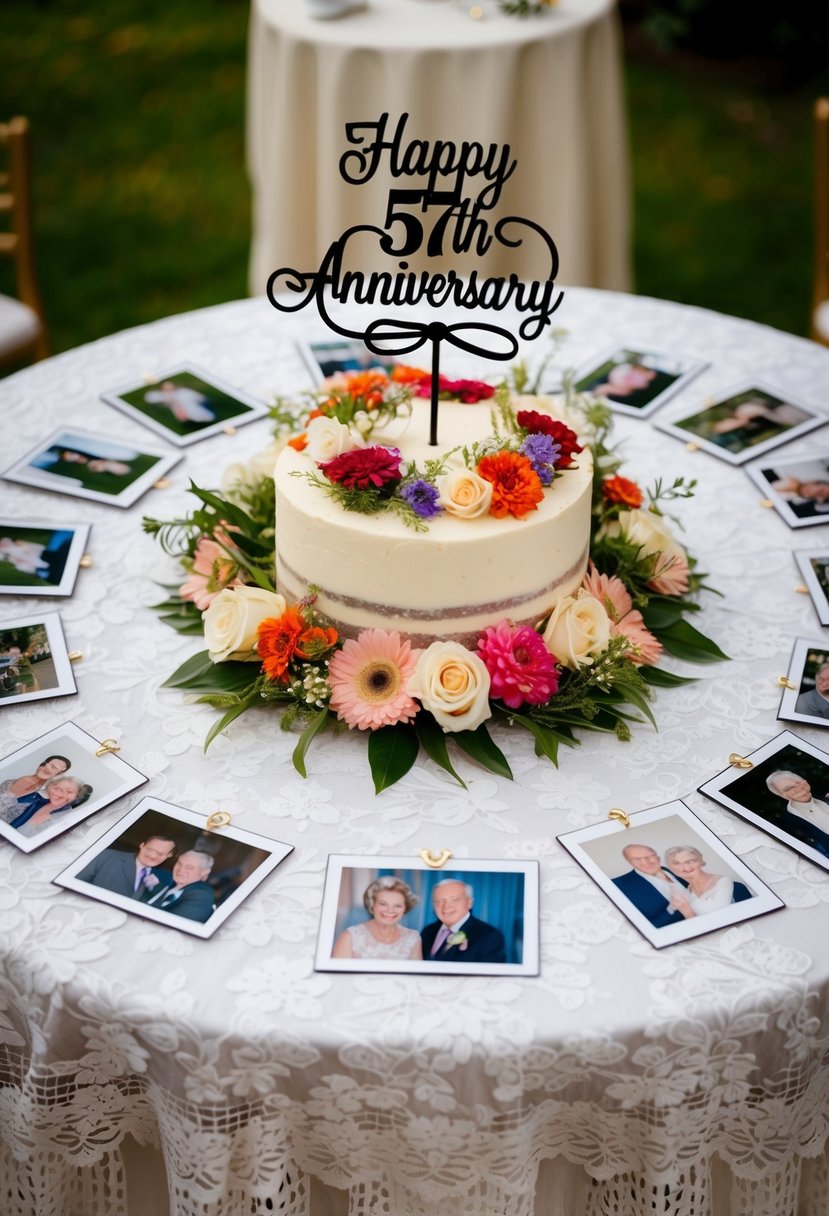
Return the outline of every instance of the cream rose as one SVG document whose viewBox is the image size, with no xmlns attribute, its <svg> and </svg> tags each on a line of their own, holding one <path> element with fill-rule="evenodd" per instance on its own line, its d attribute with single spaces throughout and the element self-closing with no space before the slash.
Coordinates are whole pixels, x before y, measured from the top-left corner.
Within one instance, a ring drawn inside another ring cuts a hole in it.
<svg viewBox="0 0 829 1216">
<path fill-rule="evenodd" d="M 257 628 L 265 619 L 282 616 L 286 609 L 286 602 L 283 596 L 254 586 L 242 585 L 220 591 L 202 615 L 205 639 L 212 662 L 220 662 L 230 659 L 248 661 L 257 659 Z"/>
<path fill-rule="evenodd" d="M 436 641 L 422 652 L 413 675 L 408 683 L 408 692 L 420 700 L 425 709 L 431 712 L 440 726 L 447 732 L 475 729 L 492 715 L 489 703 L 490 676 L 482 660 L 459 643 L 450 641 Z"/>
<path fill-rule="evenodd" d="M 554 608 L 543 634 L 545 644 L 558 661 L 571 670 L 592 665 L 594 656 L 601 653 L 607 648 L 610 638 L 611 622 L 600 600 L 581 590 L 576 597 L 570 596 L 563 597 Z"/>
<path fill-rule="evenodd" d="M 286 437 L 273 443 L 267 448 L 251 457 L 246 463 L 236 462 L 227 467 L 221 479 L 221 490 L 232 501 L 236 501 L 240 491 L 250 489 L 263 479 L 272 477 L 277 460 L 287 441 Z"/>
<path fill-rule="evenodd" d="M 463 467 L 452 470 L 436 479 L 436 483 L 439 493 L 438 503 L 450 514 L 463 519 L 471 519 L 485 514 L 489 511 L 494 487 L 476 472 Z"/>
<path fill-rule="evenodd" d="M 304 451 L 313 461 L 323 463 L 351 450 L 365 446 L 362 436 L 354 433 L 345 425 L 333 417 L 319 416 L 310 420 L 306 427 L 307 445 Z"/>
</svg>

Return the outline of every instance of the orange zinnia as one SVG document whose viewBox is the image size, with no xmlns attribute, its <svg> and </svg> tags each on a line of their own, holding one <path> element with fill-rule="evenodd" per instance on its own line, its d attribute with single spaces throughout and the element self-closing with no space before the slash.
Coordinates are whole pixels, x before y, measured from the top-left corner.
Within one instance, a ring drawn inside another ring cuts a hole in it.
<svg viewBox="0 0 829 1216">
<path fill-rule="evenodd" d="M 429 374 L 424 370 L 406 365 L 396 365 L 391 372 L 391 378 L 393 382 L 406 385 L 417 384 L 427 379 Z"/>
<path fill-rule="evenodd" d="M 351 397 L 364 403 L 367 409 L 371 408 L 382 402 L 385 390 L 389 383 L 389 377 L 384 373 L 376 369 L 362 372 L 345 373 L 346 391 Z"/>
<path fill-rule="evenodd" d="M 634 508 L 640 507 L 643 501 L 643 495 L 639 487 L 633 482 L 621 476 L 616 476 L 603 480 L 602 491 L 605 498 L 609 503 L 619 504 Z"/>
<path fill-rule="evenodd" d="M 318 658 L 335 645 L 338 639 L 338 633 L 334 628 L 313 626 L 306 629 L 296 641 L 295 654 L 302 659 L 313 660 Z"/>
<path fill-rule="evenodd" d="M 297 607 L 290 607 L 278 618 L 269 618 L 261 622 L 258 628 L 258 652 L 262 662 L 263 671 L 271 679 L 285 684 L 288 679 L 286 673 L 288 666 L 296 652 L 298 640 L 307 627 Z"/>
<path fill-rule="evenodd" d="M 511 513 L 517 519 L 524 518 L 544 498 L 542 484 L 529 459 L 521 454 L 509 451 L 502 451 L 482 458 L 477 467 L 478 474 L 493 485 L 493 492 L 490 513 L 499 519 Z"/>
</svg>

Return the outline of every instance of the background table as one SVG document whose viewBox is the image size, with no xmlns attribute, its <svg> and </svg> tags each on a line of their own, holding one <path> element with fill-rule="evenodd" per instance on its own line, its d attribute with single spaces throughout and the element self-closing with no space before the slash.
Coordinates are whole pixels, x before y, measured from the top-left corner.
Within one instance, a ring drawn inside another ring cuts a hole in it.
<svg viewBox="0 0 829 1216">
<path fill-rule="evenodd" d="M 371 0 L 366 10 L 336 21 L 312 20 L 301 0 L 252 0 L 248 68 L 248 163 L 253 192 L 253 239 L 250 274 L 251 294 L 263 294 L 269 274 L 280 266 L 313 270 L 330 243 L 353 223 L 384 223 L 389 182 L 386 172 L 362 186 L 347 185 L 339 176 L 338 162 L 345 145 L 344 124 L 409 113 L 408 138 L 509 143 L 519 166 L 505 188 L 499 213 L 529 216 L 547 229 L 560 249 L 562 282 L 614 289 L 630 287 L 629 188 L 619 34 L 615 0 L 561 0 L 558 7 L 527 21 L 501 15 L 488 3 L 486 19 L 470 21 L 467 7 L 450 0 Z M 540 253 L 529 244 L 525 250 L 492 252 L 477 262 L 486 272 L 538 277 Z M 389 270 L 388 259 L 380 255 L 377 266 Z M 370 267 L 368 251 L 360 262 Z"/>
<path fill-rule="evenodd" d="M 168 516 L 188 505 L 187 479 L 215 485 L 224 466 L 267 445 L 263 421 L 190 448 L 167 491 L 154 491 L 128 513 L 2 483 L 3 514 L 91 521 L 92 562 L 71 599 L 58 602 L 70 648 L 82 650 L 78 697 L 5 707 L 2 712 L 3 755 L 72 718 L 97 738 L 117 737 L 124 757 L 150 776 L 145 792 L 204 813 L 229 808 L 240 826 L 296 844 L 295 851 L 210 941 L 203 943 L 50 884 L 53 877 L 115 822 L 135 799 L 117 804 L 29 856 L 0 841 L 0 1130 L 0 1211 L 14 1216 L 121 1216 L 126 1210 L 122 1141 L 161 1144 L 176 1216 L 299 1215 L 329 1211 L 348 1200 L 353 1215 L 422 1216 L 439 1208 L 456 1216 L 609 1216 L 743 1214 L 825 1216 L 829 1114 L 829 875 L 694 792 L 699 783 L 778 732 L 776 676 L 786 669 L 793 636 L 823 636 L 791 555 L 793 533 L 767 509 L 746 474 L 655 431 L 642 419 L 619 419 L 631 477 L 697 476 L 698 495 L 681 508 L 688 543 L 725 597 L 705 596 L 700 628 L 718 639 L 732 661 L 704 668 L 672 663 L 700 681 L 654 699 L 659 733 L 642 724 L 629 745 L 590 735 L 555 768 L 535 758 L 528 737 L 496 731 L 517 775 L 513 784 L 460 761 L 468 792 L 426 761 L 376 799 L 362 747 L 349 737 L 319 741 L 304 782 L 289 764 L 293 743 L 268 712 L 246 714 L 204 755 L 201 744 L 215 713 L 158 686 L 199 643 L 167 629 L 149 609 L 171 567 L 140 527 L 141 513 Z M 458 857 L 538 857 L 541 864 L 541 975 L 534 979 L 315 974 L 312 963 L 327 853 L 410 853 L 447 846 Z M 308 385 L 293 339 L 312 330 L 311 319 L 280 316 L 260 298 L 172 318 L 70 351 L 0 383 L 6 459 L 18 459 L 61 420 L 152 446 L 155 437 L 99 400 L 100 391 L 187 359 L 256 394 L 285 393 Z M 680 796 L 787 902 L 786 910 L 657 953 L 642 939 L 557 843 L 555 834 L 604 819 L 613 805 L 632 811 Z M 709 358 L 711 366 L 676 399 L 679 409 L 752 376 L 822 406 L 829 372 L 829 350 L 752 324 L 669 303 L 573 289 L 557 315 L 570 331 L 555 362 L 573 367 L 614 341 Z M 829 542 L 829 525 L 796 534 L 799 548 Z M 11 598 L 0 606 L 0 624 L 40 602 Z M 164 1210 L 135 1204 L 151 1176 L 131 1178 L 132 1213 Z M 797 442 L 792 451 L 829 445 L 825 430 Z M 798 733 L 825 747 L 827 732 L 805 727 Z"/>
</svg>

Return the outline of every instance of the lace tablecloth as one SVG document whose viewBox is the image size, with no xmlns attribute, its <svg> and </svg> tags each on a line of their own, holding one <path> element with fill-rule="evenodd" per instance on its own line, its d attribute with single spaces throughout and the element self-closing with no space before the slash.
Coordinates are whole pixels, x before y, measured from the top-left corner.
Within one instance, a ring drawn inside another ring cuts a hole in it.
<svg viewBox="0 0 829 1216">
<path fill-rule="evenodd" d="M 145 791 L 206 815 L 221 805 L 245 828 L 296 844 L 295 851 L 207 943 L 154 925 L 51 884 L 52 877 L 125 813 L 117 804 L 29 856 L 0 844 L 0 901 L 3 911 L 0 1029 L 1 1211 L 17 1216 L 122 1216 L 128 1205 L 120 1154 L 125 1135 L 163 1149 L 174 1216 L 310 1212 L 312 1182 L 347 1191 L 352 1215 L 422 1216 L 440 1206 L 458 1216 L 711 1214 L 826 1216 L 829 1113 L 829 875 L 695 792 L 698 784 L 779 731 L 777 675 L 786 670 L 793 637 L 823 636 L 790 552 L 829 540 L 828 525 L 795 534 L 760 499 L 745 473 L 656 431 L 643 419 L 619 419 L 631 477 L 697 476 L 698 495 L 681 508 L 687 543 L 724 597 L 705 596 L 700 628 L 717 639 L 732 659 L 703 669 L 671 665 L 699 681 L 655 698 L 659 732 L 642 725 L 628 745 L 591 735 L 556 768 L 535 758 L 527 736 L 497 735 L 516 772 L 513 784 L 460 761 L 466 792 L 430 763 L 421 761 L 399 785 L 375 798 L 361 746 L 347 736 L 320 740 L 303 781 L 289 763 L 293 742 L 267 712 L 246 714 L 204 754 L 201 745 L 215 712 L 159 687 L 164 676 L 199 646 L 167 629 L 149 609 L 172 569 L 140 527 L 141 513 L 169 516 L 187 504 L 187 478 L 215 485 L 222 467 L 267 445 L 264 421 L 192 447 L 164 489 L 125 512 L 2 483 L 3 515 L 90 521 L 93 564 L 60 607 L 70 648 L 82 651 L 78 696 L 3 709 L 3 755 L 72 718 L 96 738 L 117 737 L 124 757 L 150 777 Z M 447 846 L 457 856 L 541 859 L 541 975 L 534 979 L 316 974 L 311 963 L 328 852 L 399 854 Z M 68 352 L 0 382 L 4 461 L 12 462 L 63 420 L 155 446 L 154 436 L 98 400 L 103 390 L 187 359 L 260 396 L 308 386 L 293 339 L 314 329 L 311 319 L 285 318 L 258 298 L 166 320 Z M 556 833 L 602 820 L 613 805 L 632 811 L 681 796 L 786 902 L 785 910 L 657 953 L 645 942 L 556 842 Z M 711 364 L 678 401 L 691 404 L 751 376 L 825 409 L 829 351 L 750 323 L 663 302 L 574 288 L 556 316 L 568 330 L 556 364 L 571 367 L 616 343 L 706 358 Z M 829 432 L 817 432 L 792 445 L 801 452 L 829 446 Z M 0 619 L 23 614 L 35 601 L 4 603 Z M 829 741 L 816 727 L 799 731 L 818 746 Z"/>
</svg>

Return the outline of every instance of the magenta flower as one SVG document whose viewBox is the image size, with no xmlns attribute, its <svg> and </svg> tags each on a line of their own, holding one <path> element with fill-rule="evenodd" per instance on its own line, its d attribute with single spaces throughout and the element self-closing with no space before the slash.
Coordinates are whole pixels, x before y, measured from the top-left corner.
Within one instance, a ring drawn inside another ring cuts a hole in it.
<svg viewBox="0 0 829 1216">
<path fill-rule="evenodd" d="M 341 484 L 350 489 L 381 489 L 386 486 L 396 484 L 402 477 L 400 467 L 401 455 L 399 449 L 375 446 L 367 448 L 351 450 L 335 457 L 329 461 L 318 463 L 318 466 L 328 479 Z"/>
<path fill-rule="evenodd" d="M 491 681 L 491 696 L 501 700 L 508 708 L 517 709 L 524 704 L 543 704 L 558 692 L 558 676 L 555 659 L 549 651 L 540 635 L 530 626 L 523 626 L 513 629 L 506 620 L 495 626 L 488 627 L 478 642 L 478 653 L 489 673 Z"/>
</svg>

